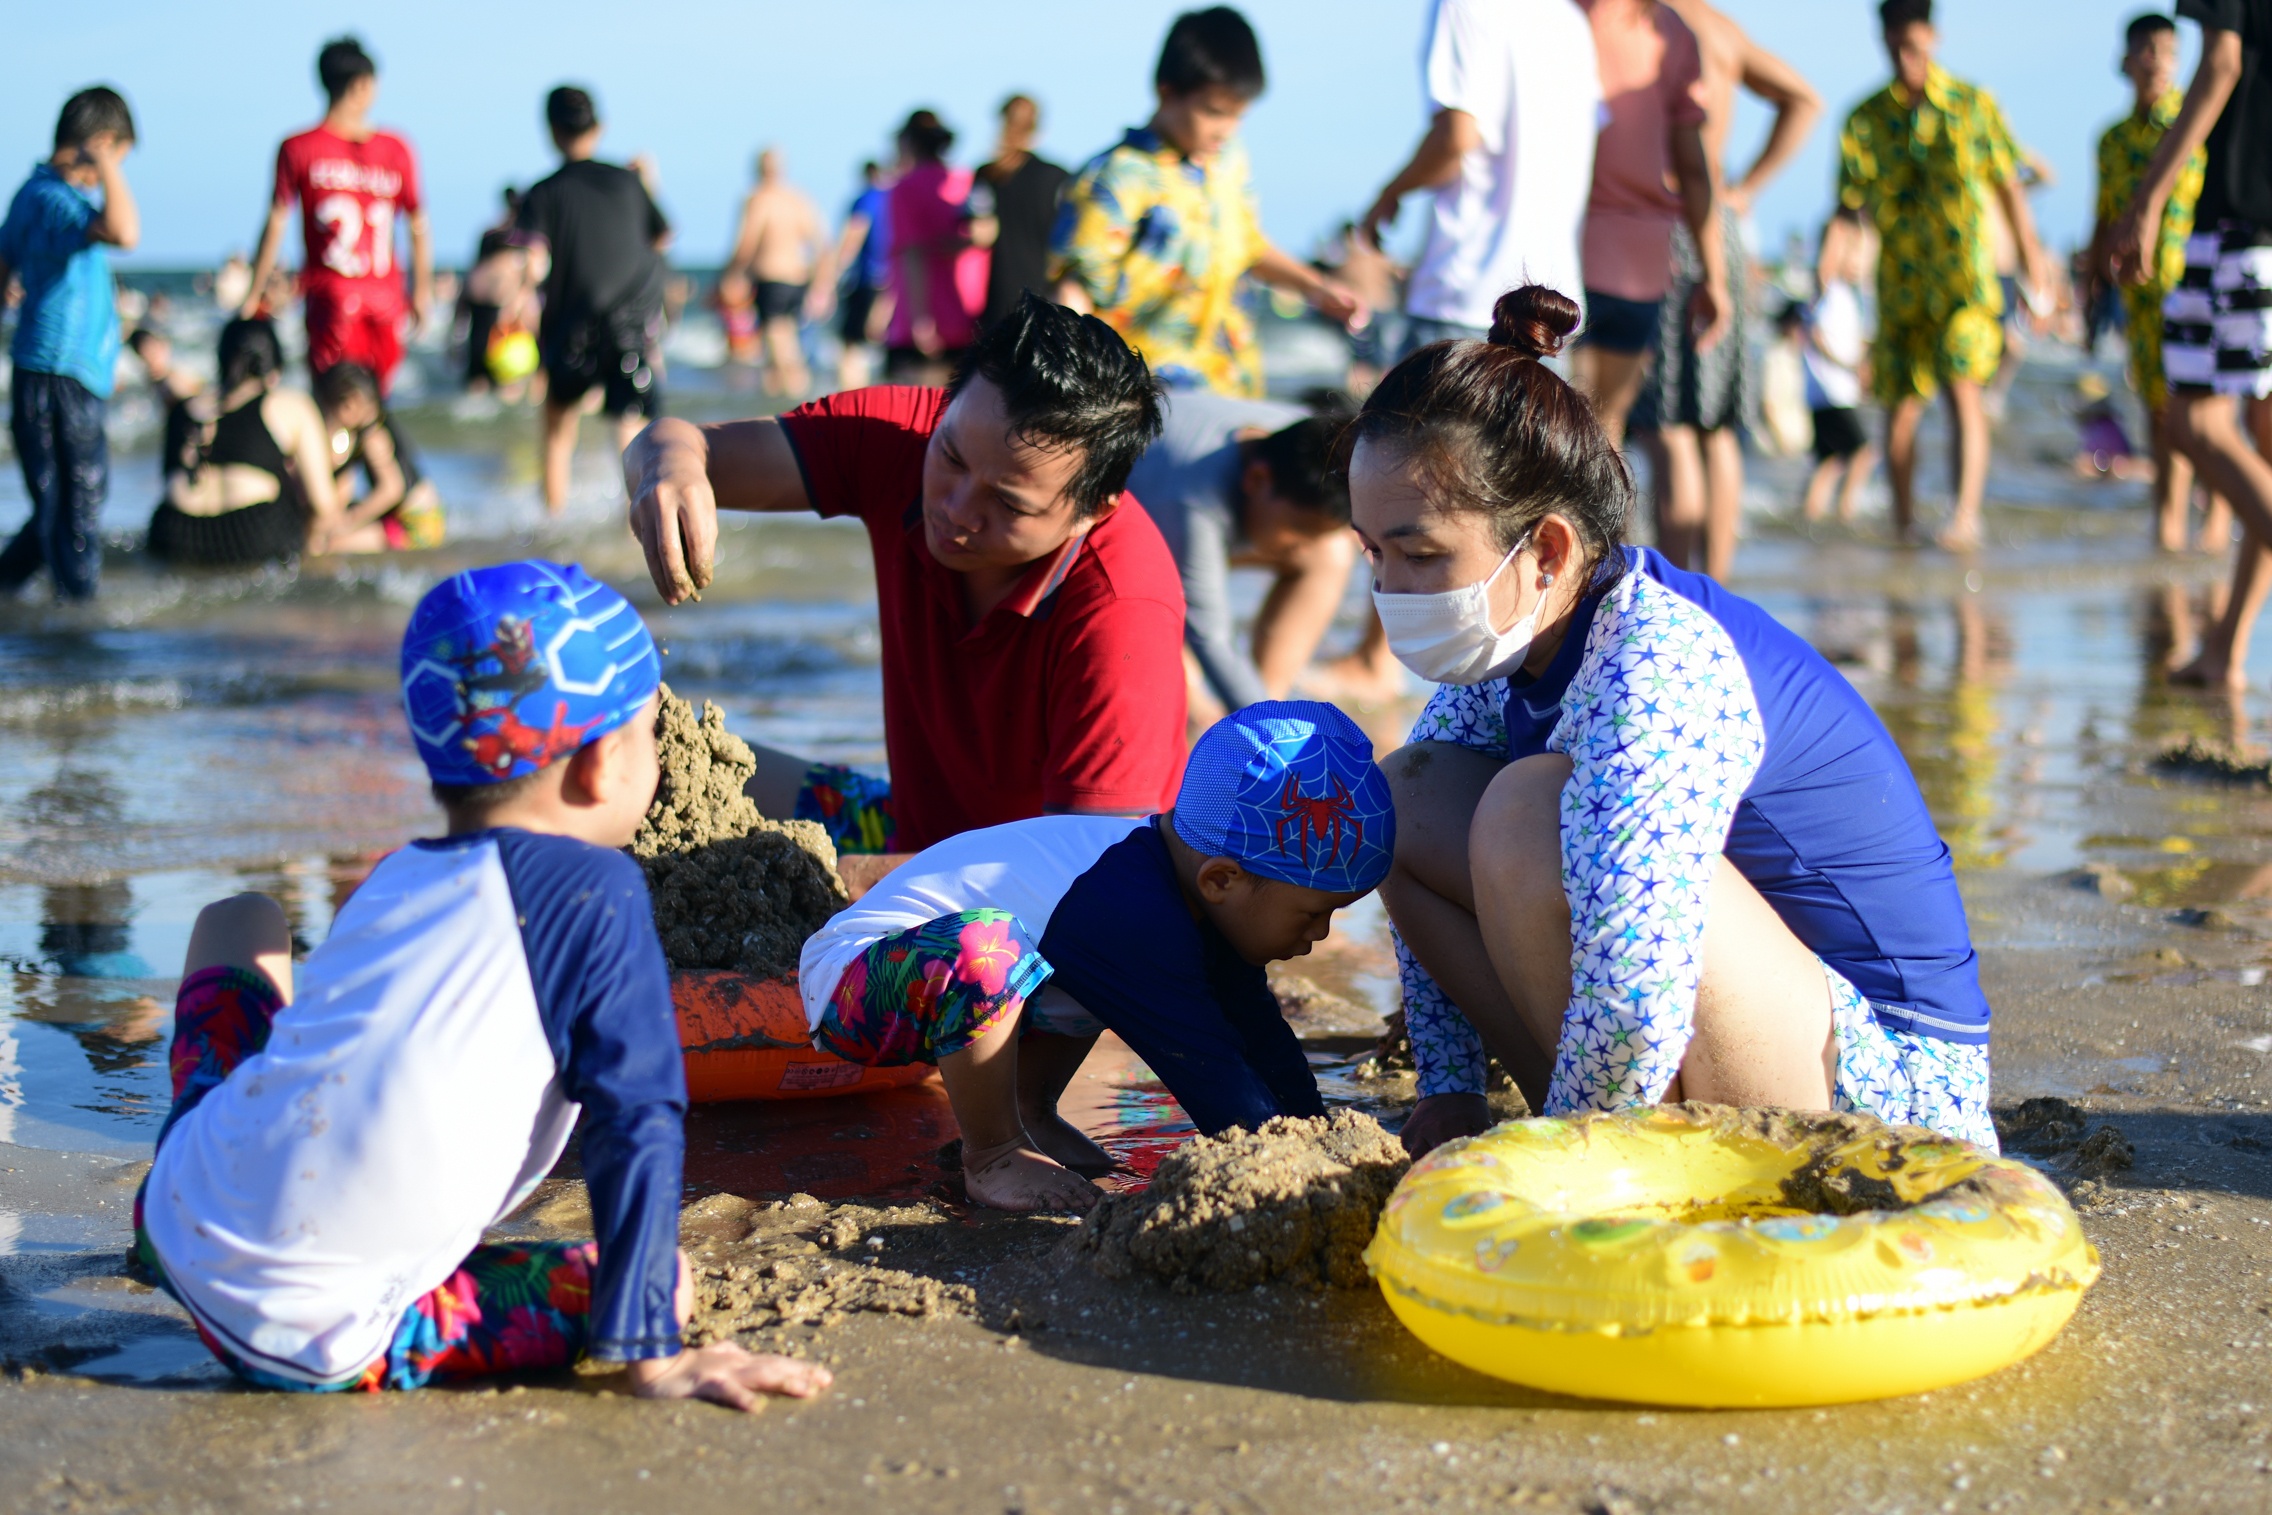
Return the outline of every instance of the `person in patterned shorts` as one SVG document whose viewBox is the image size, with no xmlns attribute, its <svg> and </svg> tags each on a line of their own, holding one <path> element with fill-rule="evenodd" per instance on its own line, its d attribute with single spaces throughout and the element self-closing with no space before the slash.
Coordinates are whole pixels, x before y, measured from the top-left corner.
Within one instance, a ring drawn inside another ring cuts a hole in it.
<svg viewBox="0 0 2272 1515">
<path fill-rule="evenodd" d="M 2149 277 L 2141 284 L 2119 286 L 2124 309 L 2131 383 L 2151 419 L 2158 543 L 2165 552 L 2183 552 L 2187 543 L 2193 472 L 2190 462 L 2169 445 L 2167 406 L 2169 391 L 2162 355 L 2162 304 L 2183 275 L 2186 248 L 2203 179 L 2205 155 L 2198 150 L 2185 162 L 2164 207 Z M 2105 251 L 2115 225 L 2127 211 L 2163 137 L 2179 113 L 2183 96 L 2174 84 L 2178 61 L 2177 28 L 2167 16 L 2148 12 L 2129 22 L 2122 71 L 2135 90 L 2134 109 L 2105 132 L 2098 143 L 2098 199 L 2090 262 L 2093 277 L 2106 277 Z M 2220 499 L 2212 502 L 2198 539 L 2202 552 L 2222 552 L 2229 542 L 2230 516 Z"/>
<path fill-rule="evenodd" d="M 1895 530 L 1906 539 L 1914 531 L 1916 442 L 1925 407 L 1944 387 L 1948 393 L 1956 438 L 1957 486 L 1954 508 L 1939 540 L 1953 551 L 1978 546 L 1991 428 L 1981 394 L 2001 362 L 2004 302 L 1988 233 L 1987 197 L 1995 196 L 2019 241 L 2028 281 L 2038 292 L 2054 289 L 2056 274 L 2040 243 L 2018 175 L 2019 149 L 1993 96 L 1946 73 L 1933 61 L 1938 42 L 1930 0 L 1885 0 L 1880 9 L 1884 41 L 1896 78 L 1852 111 L 1840 136 L 1839 202 L 1869 215 L 1880 234 L 1877 337 L 1871 354 L 1878 396 L 1888 412 L 1886 455 Z"/>
</svg>

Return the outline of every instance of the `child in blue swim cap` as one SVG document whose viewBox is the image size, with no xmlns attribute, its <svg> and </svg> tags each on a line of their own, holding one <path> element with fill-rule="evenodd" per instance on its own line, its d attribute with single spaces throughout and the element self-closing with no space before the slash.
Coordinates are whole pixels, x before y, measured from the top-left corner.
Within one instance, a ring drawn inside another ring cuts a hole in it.
<svg viewBox="0 0 2272 1515">
<path fill-rule="evenodd" d="M 340 909 L 329 937 L 294 973 L 289 925 L 275 902 L 251 893 L 207 907 L 195 925 L 177 1005 L 174 1102 L 136 1210 L 136 1260 L 185 1306 L 210 1350 L 242 1379 L 294 1390 L 414 1388 L 436 1380 L 567 1365 L 584 1356 L 624 1364 L 635 1393 L 755 1406 L 764 1392 L 810 1395 L 827 1386 L 826 1371 L 732 1346 L 683 1347 L 690 1288 L 676 1243 L 686 1089 L 668 976 L 641 872 L 624 852 L 656 790 L 657 649 L 635 610 L 579 567 L 532 561 L 468 570 L 435 587 L 413 613 L 402 649 L 403 697 L 410 730 L 449 821 L 445 837 L 415 841 L 385 858 Z M 558 1159 L 579 1122 L 596 1242 L 482 1244 L 483 1232 L 520 1204 Z"/>
<path fill-rule="evenodd" d="M 1203 1133 L 1325 1110 L 1305 1057 L 1266 980 L 1265 964 L 1305 954 L 1329 932 L 1333 913 L 1379 886 L 1394 852 L 1394 817 L 1387 785 L 1365 736 L 1338 708 L 1310 702 L 1265 702 L 1244 708 L 1208 730 L 1191 753 L 1173 811 L 1146 818 L 1052 815 L 965 833 L 915 855 L 807 941 L 799 979 L 815 1046 L 868 1065 L 936 1063 L 962 1130 L 964 1183 L 973 1202 L 1011 1210 L 1083 1209 L 1098 1197 L 1086 1175 L 1110 1171 L 1110 1157 L 1057 1113 L 1056 1103 L 1098 1035 L 1109 1027 L 1146 1061 Z"/>
</svg>

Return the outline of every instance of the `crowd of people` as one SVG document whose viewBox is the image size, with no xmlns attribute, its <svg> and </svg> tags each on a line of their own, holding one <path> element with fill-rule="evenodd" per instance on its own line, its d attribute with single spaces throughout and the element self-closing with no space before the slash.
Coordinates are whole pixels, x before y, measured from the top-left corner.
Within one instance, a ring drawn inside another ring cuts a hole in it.
<svg viewBox="0 0 2272 1515">
<path fill-rule="evenodd" d="M 1334 913 L 1378 889 L 1389 916 L 1421 1096 L 1400 1134 L 1414 1156 L 1484 1127 L 1492 1057 L 1544 1115 L 1683 1100 L 1854 1112 L 1994 1149 L 1986 1001 L 1952 858 L 1896 742 L 1854 686 L 1803 639 L 1724 586 L 1733 441 L 1751 380 L 1735 329 L 1752 290 L 1731 216 L 1788 157 L 1818 106 L 1806 83 L 1700 0 L 1435 0 L 1423 54 L 1430 124 L 1357 231 L 1367 241 L 1417 195 L 1430 217 L 1394 348 L 1362 401 L 1329 415 L 1268 406 L 1241 279 L 1270 283 L 1340 323 L 1369 325 L 1365 299 L 1264 238 L 1235 129 L 1266 83 L 1253 29 L 1225 7 L 1178 16 L 1158 58 L 1154 115 L 1060 182 L 1032 155 L 1038 112 L 1014 100 L 987 171 L 955 169 L 946 126 L 919 110 L 835 243 L 763 163 L 737 238 L 755 340 L 814 303 L 825 259 L 852 277 L 894 377 L 759 418 L 701 425 L 658 414 L 648 346 L 663 220 L 635 171 L 599 163 L 590 96 L 564 87 L 547 104 L 563 163 L 512 215 L 540 275 L 548 430 L 595 389 L 611 415 L 651 417 L 623 451 L 630 524 L 665 603 L 695 598 L 716 568 L 720 510 L 856 519 L 874 558 L 888 778 L 761 747 L 749 793 L 767 815 L 815 820 L 844 852 L 912 855 L 805 944 L 798 982 L 814 1047 L 855 1063 L 935 1063 L 960 1130 L 967 1197 L 1002 1210 L 1084 1209 L 1108 1157 L 1057 1114 L 1058 1096 L 1106 1029 L 1137 1050 L 1203 1132 L 1321 1111 L 1320 1092 L 1263 974 L 1327 936 Z M 386 858 L 301 966 L 274 903 L 240 896 L 199 918 L 176 1011 L 175 1102 L 136 1212 L 138 1263 L 183 1303 L 222 1362 L 271 1388 L 380 1388 L 593 1357 L 625 1362 L 638 1393 L 724 1400 L 819 1392 L 826 1372 L 728 1345 L 685 1348 L 687 1274 L 674 1248 L 685 1093 L 666 972 L 637 869 L 620 854 L 655 791 L 656 647 L 629 601 L 574 567 L 522 561 L 453 574 L 417 607 L 401 649 L 405 714 L 449 832 Z M 1975 547 L 2007 311 L 1991 233 L 2002 215 L 2025 301 L 2052 287 L 2011 133 L 1991 95 L 1939 68 L 1929 0 L 1883 0 L 1890 82 L 1847 116 L 1809 343 L 1822 509 L 1864 469 L 1863 384 L 1883 406 L 1897 527 L 1914 528 L 1918 422 L 1946 390 L 1957 458 L 1950 547 Z M 2234 658 L 2268 582 L 2272 471 L 2243 437 L 2235 400 L 2272 392 L 2272 3 L 2179 0 L 2205 44 L 2181 103 L 2166 109 L 2164 21 L 2132 27 L 2135 185 L 2108 197 L 2094 270 L 2161 299 L 2162 435 L 2230 505 L 2246 537 L 2219 655 Z M 380 226 L 407 225 L 411 313 L 429 297 L 414 165 L 362 122 L 369 74 L 342 67 L 327 124 L 284 144 L 277 204 L 306 206 L 316 398 L 282 387 L 274 331 L 249 314 L 225 332 L 217 399 L 166 528 L 182 550 L 266 525 L 294 480 L 323 539 L 361 540 L 408 509 L 417 481 L 382 406 L 403 310 L 368 292 Z M 64 575 L 109 371 L 75 304 L 137 227 L 120 167 L 132 121 L 108 91 L 77 97 L 0 240 L 26 284 L 15 423 L 49 461 L 26 557 Z M 1405 746 L 1383 758 L 1336 706 L 1287 698 L 1352 565 L 1364 557 L 1378 628 L 1355 658 L 1435 686 Z M 597 1245 L 480 1243 L 562 1152 L 580 1108 Z M 1251 655 L 1231 641 L 1221 567 L 1249 549 L 1278 574 Z M 1720 163 L 1739 86 L 1775 107 L 1766 145 L 1732 184 Z M 1661 452 L 1658 549 L 1626 540 L 1637 497 L 1627 440 Z M 365 497 L 348 502 L 332 431 L 356 426 Z M 1866 338 L 1858 286 L 1874 240 L 1876 330 Z M 2142 384 L 2154 305 L 2131 300 Z M 1195 691 L 1226 712 L 1187 741 Z"/>
</svg>

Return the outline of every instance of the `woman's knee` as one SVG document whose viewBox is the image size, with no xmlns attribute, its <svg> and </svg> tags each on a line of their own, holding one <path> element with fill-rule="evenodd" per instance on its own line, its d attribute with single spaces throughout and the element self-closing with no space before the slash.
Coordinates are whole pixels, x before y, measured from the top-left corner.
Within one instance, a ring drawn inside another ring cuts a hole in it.
<svg viewBox="0 0 2272 1515">
<path fill-rule="evenodd" d="M 1495 777 L 1475 808 L 1466 845 L 1470 866 L 1479 891 L 1489 882 L 1498 890 L 1527 894 L 1562 889 L 1559 835 L 1561 793 L 1572 769 L 1568 757 L 1550 752 L 1509 764 Z"/>
</svg>

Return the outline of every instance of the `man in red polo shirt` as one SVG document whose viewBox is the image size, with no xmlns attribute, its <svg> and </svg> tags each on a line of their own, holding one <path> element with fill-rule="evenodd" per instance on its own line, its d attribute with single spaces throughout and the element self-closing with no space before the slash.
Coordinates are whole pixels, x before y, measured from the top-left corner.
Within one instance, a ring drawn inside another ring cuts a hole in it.
<svg viewBox="0 0 2272 1515">
<path fill-rule="evenodd" d="M 430 306 L 432 286 L 430 245 L 414 156 L 402 137 L 367 124 L 377 91 L 376 66 L 356 39 L 344 36 L 325 45 L 318 57 L 318 75 L 330 103 L 320 124 L 285 140 L 279 149 L 270 212 L 256 253 L 254 279 L 242 314 L 260 315 L 293 203 L 301 206 L 305 255 L 301 277 L 310 370 L 317 375 L 343 361 L 357 362 L 375 373 L 383 393 L 402 357 L 405 286 L 395 240 L 398 223 L 408 231 L 412 264 L 408 311 L 422 325 Z"/>
<path fill-rule="evenodd" d="M 979 340 L 951 389 L 884 387 L 838 393 L 774 418 L 697 426 L 681 420 L 657 420 L 624 453 L 632 522 L 666 602 L 687 600 L 711 579 L 718 509 L 856 516 L 868 527 L 877 575 L 889 784 L 764 749 L 749 791 L 765 814 L 822 820 L 845 852 L 914 851 L 968 830 L 1049 813 L 1144 814 L 1171 805 L 1184 759 L 1183 597 L 1175 564 L 1151 519 L 1123 490 L 1130 466 L 1161 429 L 1158 390 L 1142 359 L 1104 323 L 1029 296 Z"/>
</svg>

